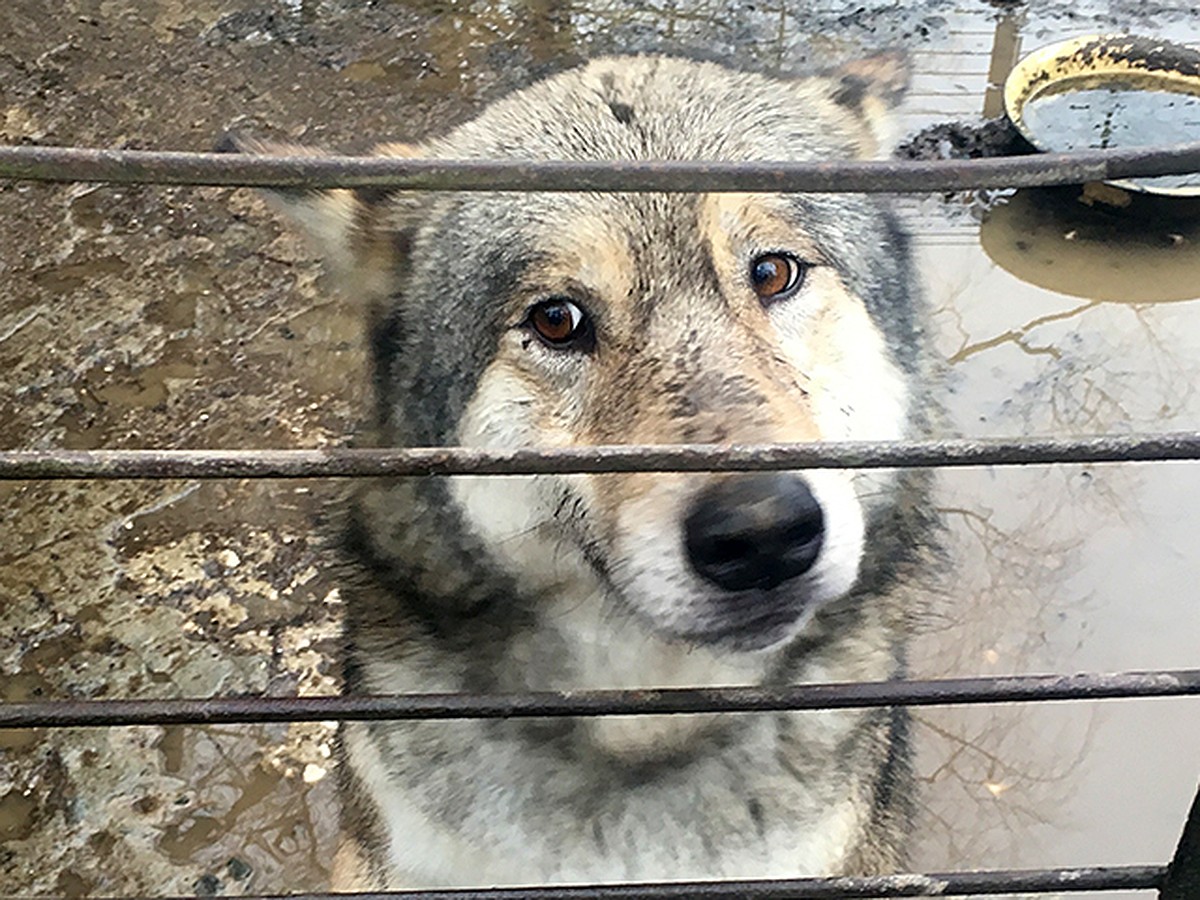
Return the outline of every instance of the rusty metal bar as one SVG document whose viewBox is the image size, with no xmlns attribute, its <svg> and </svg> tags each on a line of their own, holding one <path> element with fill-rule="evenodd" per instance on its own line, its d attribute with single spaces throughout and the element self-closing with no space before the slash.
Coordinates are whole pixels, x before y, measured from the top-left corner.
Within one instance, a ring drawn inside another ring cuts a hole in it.
<svg viewBox="0 0 1200 900">
<path fill-rule="evenodd" d="M 1200 171 L 1200 142 L 1173 146 L 1085 151 L 975 160 L 793 162 L 615 161 L 432 160 L 340 156 L 320 157 L 258 157 L 249 155 L 34 146 L 0 146 L 0 177 L 21 180 L 319 188 L 337 186 L 439 191 L 535 191 L 710 192 L 750 191 L 813 192 L 920 192 L 1072 184 L 1138 176 L 1175 175 Z"/>
<path fill-rule="evenodd" d="M 1163 697 L 1200 695 L 1200 669 L 1105 674 L 1037 675 L 951 679 L 745 687 L 539 692 L 516 694 L 424 694 L 293 697 L 231 697 L 194 699 L 55 701 L 0 703 L 0 728 L 242 724 L 264 722 L 418 719 L 424 720 L 758 712 L 878 707 L 895 705 L 926 706 Z"/>
<path fill-rule="evenodd" d="M 1181 837 L 1172 860 L 1167 869 L 1159 896 L 1160 900 L 1197 900 L 1200 896 L 1200 790 L 1199 788 L 1189 812 Z"/>
<path fill-rule="evenodd" d="M 1152 890 L 1161 885 L 1166 867 L 1153 865 L 1026 870 L 999 870 L 925 874 L 771 880 L 611 884 L 479 889 L 433 890 L 363 893 L 304 893 L 242 896 L 239 900 L 847 900 L 855 898 L 974 896 L 1016 893 L 1055 893 L 1093 891 Z M 68 900 L 58 895 L 0 895 L 8 900 Z M 153 900 L 195 900 L 181 897 L 162 897 Z M 146 898 L 115 897 L 110 900 L 151 900 Z"/>
<path fill-rule="evenodd" d="M 1188 460 L 1200 460 L 1200 432 L 1098 436 L 1083 438 L 956 439 L 885 442 L 827 442 L 763 445 L 624 445 L 511 450 L 481 450 L 453 447 L 380 449 L 276 450 L 180 450 L 0 451 L 0 481 L 43 479 L 132 479 L 311 478 L 476 474 L 511 475 L 556 473 L 732 471 L 827 468 L 949 467 Z"/>
</svg>

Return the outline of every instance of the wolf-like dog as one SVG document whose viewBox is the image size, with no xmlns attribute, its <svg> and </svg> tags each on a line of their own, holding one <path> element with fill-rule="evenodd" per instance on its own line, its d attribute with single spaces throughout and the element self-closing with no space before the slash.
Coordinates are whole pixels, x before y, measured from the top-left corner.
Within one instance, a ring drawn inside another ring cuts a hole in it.
<svg viewBox="0 0 1200 900">
<path fill-rule="evenodd" d="M 370 315 L 381 446 L 560 447 L 601 444 L 738 443 L 901 439 L 926 433 L 930 383 L 922 311 L 905 237 L 881 201 L 862 196 L 756 193 L 431 193 L 336 190 L 280 192 L 281 204 L 323 244 L 332 267 Z M 929 502 L 925 476 L 908 472 L 813 472 L 559 475 L 382 480 L 358 490 L 345 526 L 345 687 L 348 692 L 489 692 L 881 680 L 902 674 L 906 625 L 924 564 Z M 345 723 L 340 732 L 345 838 L 335 865 L 335 888 L 358 889 L 784 877 L 887 872 L 901 867 L 912 804 L 907 715 L 899 709 L 739 715 L 615 716 L 580 719 Z M 409 157 L 544 160 L 829 160 L 878 156 L 905 79 L 903 60 L 886 54 L 811 77 L 775 78 L 691 60 L 652 56 L 599 59 L 507 96 L 446 135 L 415 145 L 381 144 L 380 154 Z M 235 149 L 261 153 L 311 152 L 241 140 Z"/>
</svg>

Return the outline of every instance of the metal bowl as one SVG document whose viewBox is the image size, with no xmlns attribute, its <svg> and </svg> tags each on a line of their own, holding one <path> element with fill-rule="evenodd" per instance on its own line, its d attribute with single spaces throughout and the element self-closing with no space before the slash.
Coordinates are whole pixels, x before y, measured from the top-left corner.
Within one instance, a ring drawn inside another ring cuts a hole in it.
<svg viewBox="0 0 1200 900">
<path fill-rule="evenodd" d="M 1200 140 L 1200 51 L 1163 40 L 1126 35 L 1091 35 L 1040 48 L 1021 60 L 1005 81 L 1004 99 L 1007 114 L 1019 131 L 1038 149 L 1049 151 L 1167 145 Z M 1130 191 L 1175 195 L 1200 195 L 1200 173 L 1187 175 L 1122 180 L 1111 183 Z"/>
</svg>

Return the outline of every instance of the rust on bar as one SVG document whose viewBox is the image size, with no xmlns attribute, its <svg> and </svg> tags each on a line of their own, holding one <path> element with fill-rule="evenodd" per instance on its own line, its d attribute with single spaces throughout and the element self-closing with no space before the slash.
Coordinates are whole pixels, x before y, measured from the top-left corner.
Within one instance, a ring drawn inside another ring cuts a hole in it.
<svg viewBox="0 0 1200 900">
<path fill-rule="evenodd" d="M 360 893 L 310 893 L 245 895 L 240 900 L 847 900 L 851 898 L 974 896 L 1020 893 L 1052 893 L 1133 890 L 1153 890 L 1162 884 L 1165 867 L 1158 865 L 1021 870 L 991 870 L 925 874 L 907 873 L 879 876 L 808 878 L 770 880 L 570 885 L 506 888 L 450 889 Z M 110 900 L 193 900 L 181 897 L 141 898 L 115 897 Z M 68 900 L 59 895 L 40 895 L 19 900 Z"/>
<path fill-rule="evenodd" d="M 1169 433 L 1098 436 L 1088 438 L 956 439 L 885 442 L 831 442 L 761 445 L 622 445 L 493 451 L 454 447 L 373 449 L 285 450 L 100 450 L 0 451 L 0 481 L 44 479 L 135 479 L 328 478 L 478 474 L 511 475 L 653 471 L 751 471 L 822 468 L 945 467 L 1200 460 L 1200 432 Z"/>
<path fill-rule="evenodd" d="M 13 702 L 0 704 L 0 728 L 242 724 L 268 722 L 350 720 L 508 718 L 765 712 L 877 707 L 894 705 L 925 706 L 1187 696 L 1200 695 L 1199 669 L 1106 674 L 1038 675 L 952 679 L 740 687 L 570 691 L 511 694 L 425 694 L 181 699 Z"/>
<path fill-rule="evenodd" d="M 741 192 L 746 191 L 902 193 L 1075 184 L 1136 176 L 1186 174 L 1200 170 L 1200 142 L 1173 146 L 1094 150 L 972 160 L 791 162 L 605 161 L 439 160 L 341 156 L 317 157 L 269 157 L 228 154 L 38 146 L 0 146 L 0 177 L 19 180 L 316 188 L 342 186 L 437 191 Z"/>
</svg>

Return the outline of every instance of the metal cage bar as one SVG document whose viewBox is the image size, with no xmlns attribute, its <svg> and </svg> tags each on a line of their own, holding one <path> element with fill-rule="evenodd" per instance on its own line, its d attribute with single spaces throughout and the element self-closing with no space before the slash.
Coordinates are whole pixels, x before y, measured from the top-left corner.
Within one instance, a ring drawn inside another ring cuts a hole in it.
<svg viewBox="0 0 1200 900">
<path fill-rule="evenodd" d="M 804 468 L 959 467 L 1200 460 L 1200 431 L 1153 434 L 1112 435 L 1083 438 L 957 439 L 884 442 L 824 442 L 765 445 L 625 445 L 507 450 L 482 450 L 458 447 L 300 450 L 182 450 L 0 451 L 0 481 L 37 479 L 304 478 L 483 474 L 502 475 L 627 472 L 744 471 Z"/>
<path fill-rule="evenodd" d="M 1200 170 L 1200 142 L 1163 147 L 1079 151 L 972 160 L 803 162 L 601 161 L 448 160 L 338 156 L 257 156 L 238 154 L 32 146 L 0 146 L 0 178 L 28 180 L 311 188 L 350 187 L 402 190 L 460 191 L 738 192 L 743 191 L 900 193 L 1073 184 L 1130 177 L 1186 174 Z"/>
<path fill-rule="evenodd" d="M 989 870 L 946 873 L 768 880 L 609 884 L 510 888 L 349 893 L 305 893 L 243 896 L 240 900 L 849 900 L 853 898 L 873 898 L 992 895 L 1011 892 L 1048 893 L 1158 889 L 1165 881 L 1167 866 L 1123 866 L 1025 870 Z M 111 900 L 189 900 L 182 897 L 140 898 L 122 897 Z M 40 896 L 35 900 L 68 900 L 60 897 Z"/>
<path fill-rule="evenodd" d="M 1104 674 L 1045 675 L 743 687 L 571 691 L 503 694 L 428 694 L 130 700 L 69 700 L 0 703 L 0 728 L 160 725 L 200 725 L 300 721 L 416 719 L 424 720 L 764 712 L 878 707 L 896 705 L 927 706 L 1191 696 L 1200 695 L 1200 669 Z"/>
</svg>

